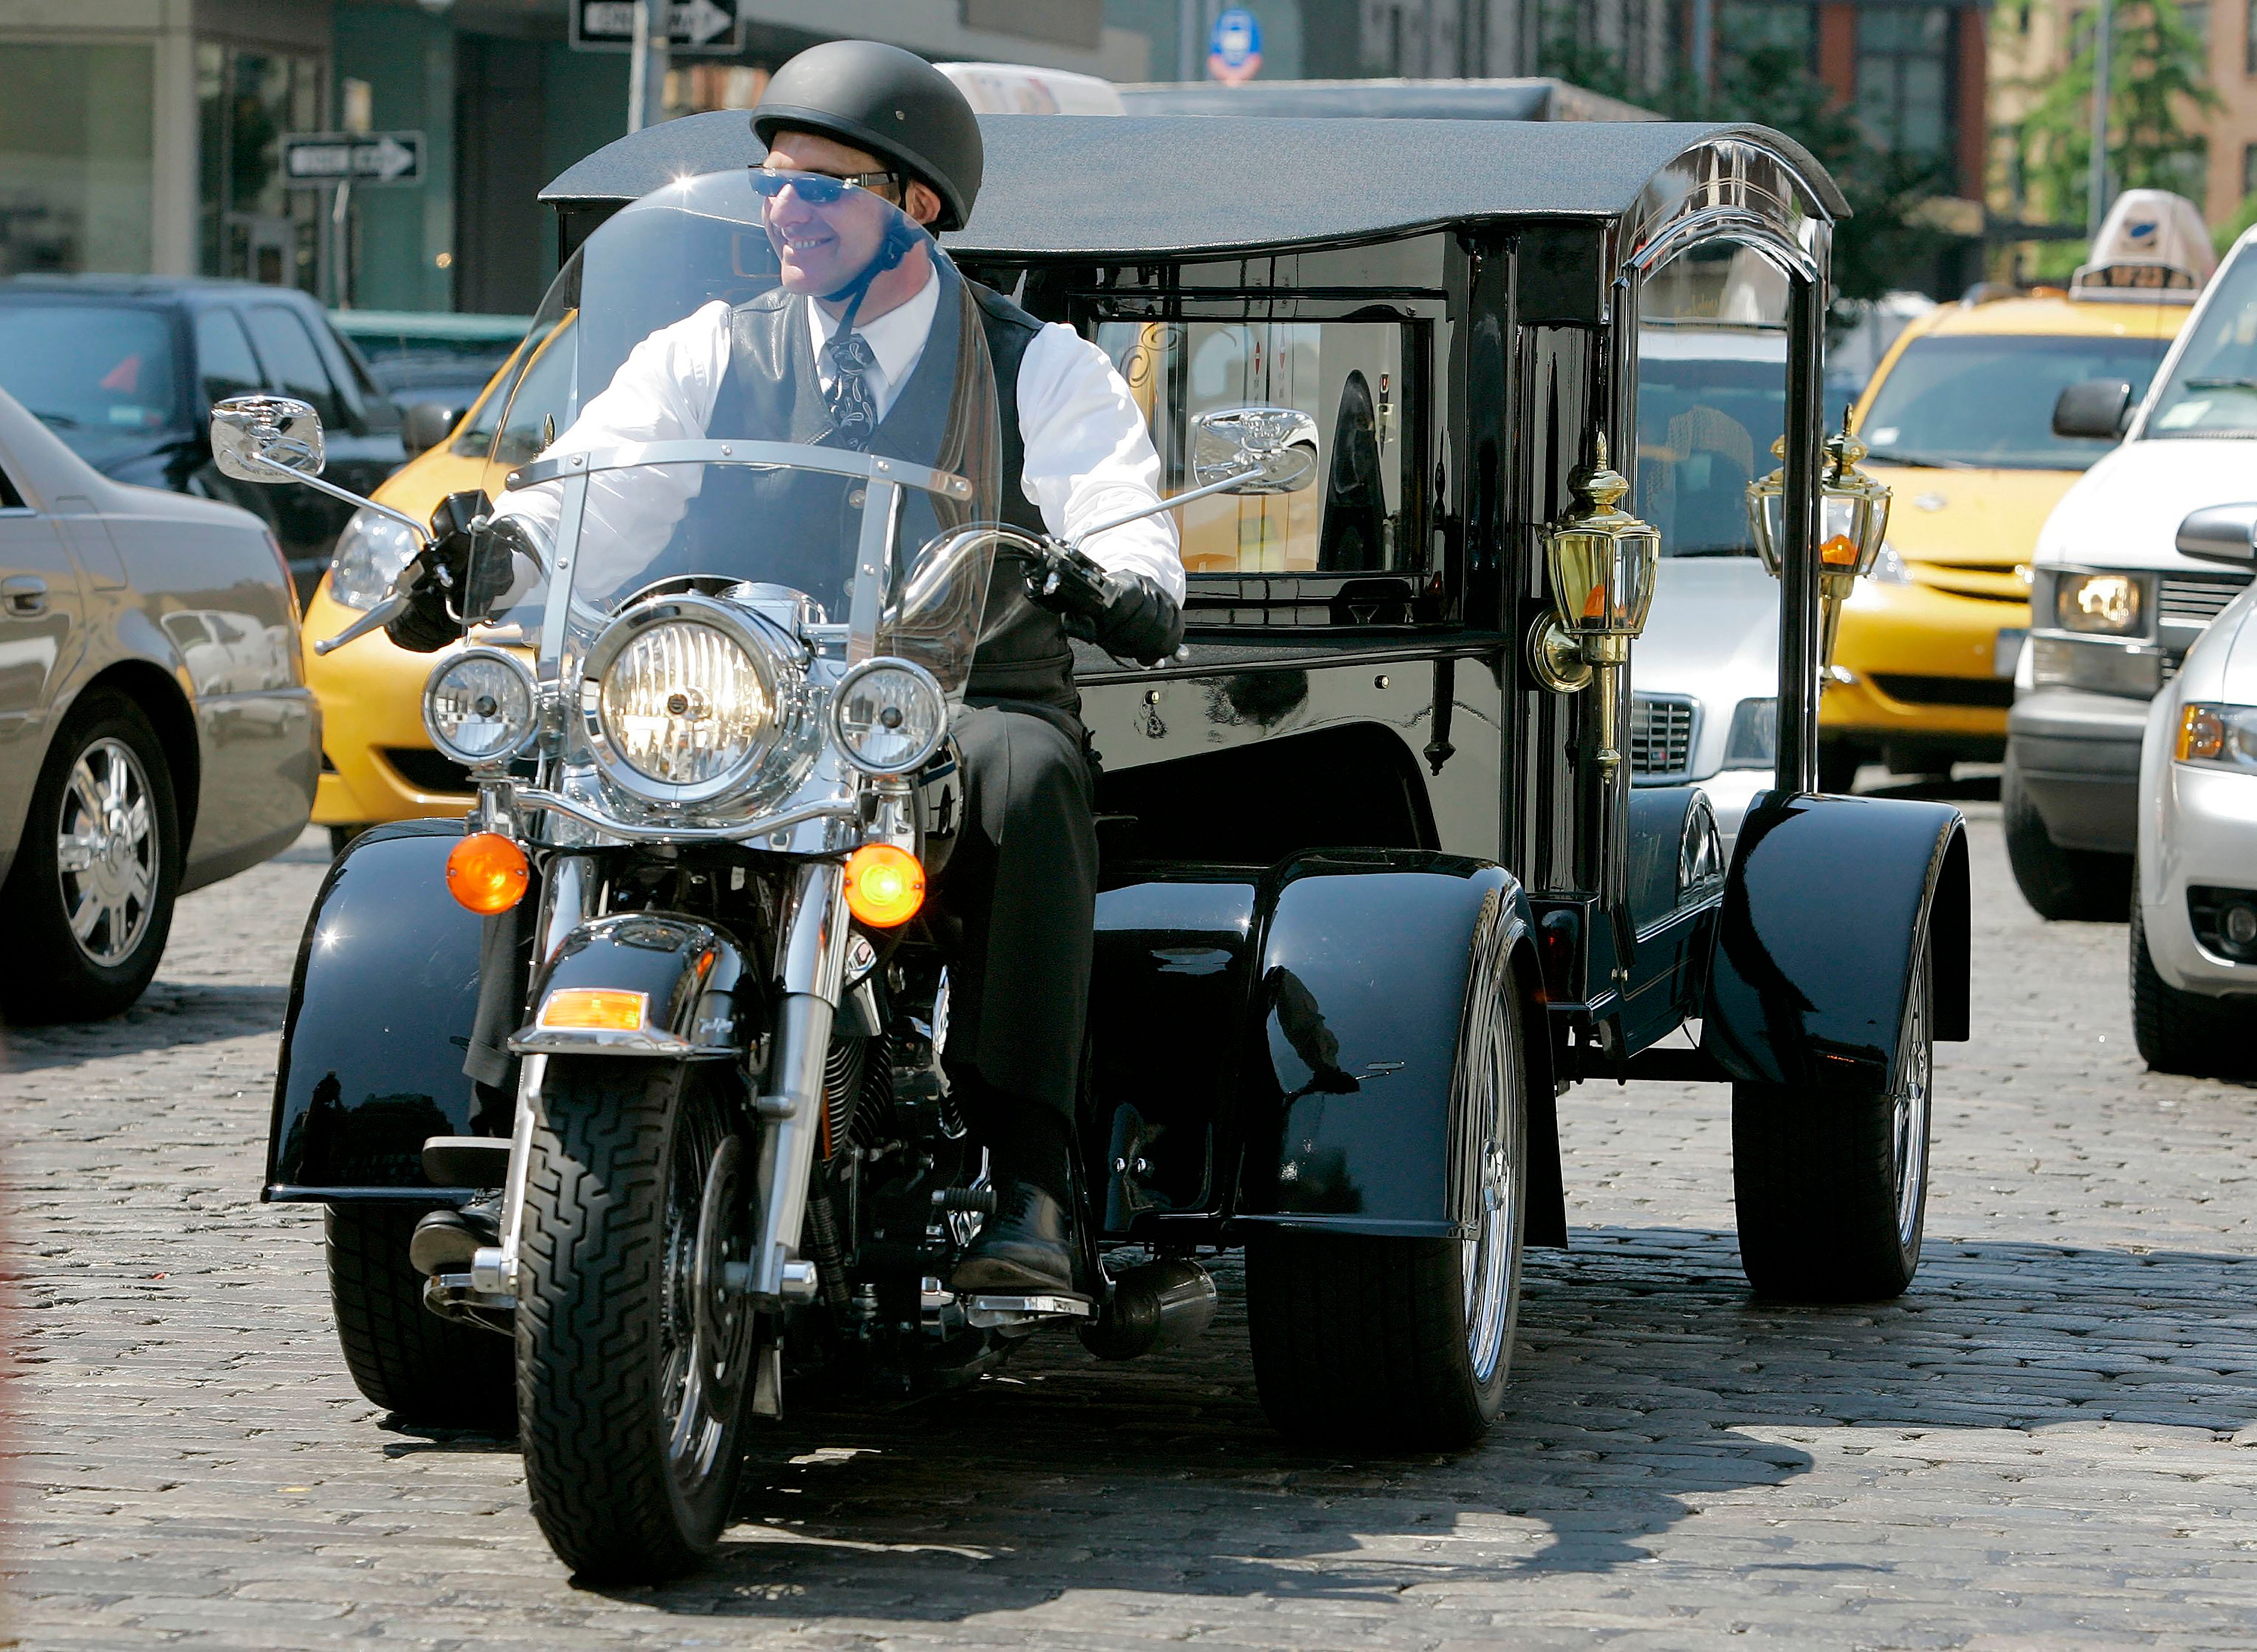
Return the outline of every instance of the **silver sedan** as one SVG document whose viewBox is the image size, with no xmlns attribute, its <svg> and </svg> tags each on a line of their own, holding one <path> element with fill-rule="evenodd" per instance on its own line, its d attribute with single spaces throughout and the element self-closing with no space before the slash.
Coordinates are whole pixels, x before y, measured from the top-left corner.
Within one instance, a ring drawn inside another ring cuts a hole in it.
<svg viewBox="0 0 2257 1652">
<path fill-rule="evenodd" d="M 0 878 L 8 943 L 0 952 L 0 1013 L 15 1020 L 88 1019 L 122 1012 L 146 988 L 161 957 L 177 895 L 254 865 L 291 844 L 308 822 L 320 765 L 320 712 L 302 678 L 295 598 L 279 552 L 258 519 L 231 505 L 110 481 L 87 464 L 12 399 L 0 392 Z"/>
</svg>

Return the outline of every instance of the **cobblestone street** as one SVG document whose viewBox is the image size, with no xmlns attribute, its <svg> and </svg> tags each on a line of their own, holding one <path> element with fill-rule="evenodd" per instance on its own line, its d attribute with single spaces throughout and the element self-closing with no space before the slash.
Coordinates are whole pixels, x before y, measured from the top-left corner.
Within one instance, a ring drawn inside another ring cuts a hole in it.
<svg viewBox="0 0 2257 1652">
<path fill-rule="evenodd" d="M 1100 1366 L 1061 1338 L 973 1391 L 891 1415 L 795 1415 L 758 1446 L 732 1542 L 709 1574 L 662 1590 L 576 1589 L 541 1542 L 508 1443 L 400 1432 L 350 1387 L 330 1328 L 315 1210 L 257 1203 L 274 1056 L 298 928 L 327 860 L 312 834 L 281 860 L 185 900 L 159 985 L 123 1021 L 11 1035 L 0 1081 L 17 1273 L 11 1632 L 26 1647 L 2257 1647 L 2257 1089 L 2150 1076 L 2130 1040 L 2123 926 L 2041 924 L 2007 879 L 1994 803 L 1974 803 L 1977 1042 L 1941 1046 L 1926 1264 L 1908 1296 L 1882 1308 L 1785 1310 L 1751 1303 L 1732 1239 L 1727 1092 L 1722 1086 L 1582 1085 L 1561 1100 L 1573 1248 L 1532 1254 L 1507 1414 L 1484 1447 L 1463 1457 L 1353 1463 L 1288 1454 L 1256 1404 L 1236 1277 L 1224 1274 L 1225 1317 L 1196 1348 L 1123 1366 Z"/>
</svg>

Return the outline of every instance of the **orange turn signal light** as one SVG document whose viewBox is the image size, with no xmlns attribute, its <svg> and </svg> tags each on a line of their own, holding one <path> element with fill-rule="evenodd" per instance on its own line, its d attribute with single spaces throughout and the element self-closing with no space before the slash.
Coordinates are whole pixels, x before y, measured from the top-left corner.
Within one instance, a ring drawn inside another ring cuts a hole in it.
<svg viewBox="0 0 2257 1652">
<path fill-rule="evenodd" d="M 495 833 L 469 834 L 449 852 L 445 874 L 449 891 L 460 905 L 475 913 L 491 916 L 512 908 L 523 898 L 529 883 L 529 866 L 523 851 L 509 839 Z"/>
<path fill-rule="evenodd" d="M 642 992 L 619 989 L 560 988 L 549 992 L 537 1016 L 537 1026 L 546 1028 L 638 1032 L 645 1026 L 649 996 Z"/>
<path fill-rule="evenodd" d="M 890 844 L 871 844 L 856 850 L 847 859 L 845 870 L 845 896 L 851 912 L 860 921 L 874 928 L 895 928 L 909 921 L 923 906 L 926 874 L 915 856 Z"/>
</svg>

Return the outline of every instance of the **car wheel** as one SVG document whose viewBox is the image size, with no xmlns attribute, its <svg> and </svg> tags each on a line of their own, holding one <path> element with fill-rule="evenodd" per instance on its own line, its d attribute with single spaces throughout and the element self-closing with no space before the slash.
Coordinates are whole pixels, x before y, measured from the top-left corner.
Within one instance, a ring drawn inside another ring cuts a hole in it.
<svg viewBox="0 0 2257 1652">
<path fill-rule="evenodd" d="M 1918 938 L 1900 1024 L 1895 1063 L 1885 1085 L 1852 1078 L 1827 1079 L 1805 1088 L 1749 1083 L 1734 1084 L 1732 1107 L 1735 1197 L 1744 1272 L 1759 1294 L 1779 1300 L 1817 1303 L 1886 1300 L 1903 1293 L 1917 1269 L 1923 1235 L 1933 1089 L 1932 962 L 1925 935 Z"/>
<path fill-rule="evenodd" d="M 2001 813 L 2009 864 L 2018 887 L 2035 913 L 2049 921 L 2112 921 L 2120 920 L 2131 898 L 2130 857 L 2067 849 L 2055 844 L 2021 780 L 2013 752 L 2010 746 L 2001 779 Z"/>
<path fill-rule="evenodd" d="M 96 689 L 82 697 L 60 726 L 33 793 L 24 836 L 1 899 L 16 931 L 0 995 L 9 1019 L 22 1022 L 98 1019 L 119 1013 L 138 999 L 153 976 L 166 945 L 180 875 L 181 853 L 172 778 L 156 733 L 141 709 L 121 695 Z"/>
<path fill-rule="evenodd" d="M 1829 794 L 1848 794 L 1853 792 L 1857 773 L 1869 757 L 1864 747 L 1849 741 L 1821 741 L 1818 760 L 1818 791 Z"/>
<path fill-rule="evenodd" d="M 2257 1053 L 2253 1053 L 2250 1030 L 2253 1016 L 2248 1005 L 2184 992 L 2164 981 L 2155 968 L 2147 942 L 2141 910 L 2135 893 L 2130 913 L 2130 971 L 2133 1025 L 2137 1048 L 2152 1070 L 2195 1077 L 2243 1077 L 2257 1071 Z"/>
</svg>

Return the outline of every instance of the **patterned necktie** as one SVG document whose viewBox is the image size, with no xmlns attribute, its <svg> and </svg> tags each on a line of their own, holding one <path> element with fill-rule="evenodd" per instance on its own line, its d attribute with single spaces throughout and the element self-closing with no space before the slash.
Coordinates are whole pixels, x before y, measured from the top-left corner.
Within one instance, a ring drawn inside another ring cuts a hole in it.
<svg viewBox="0 0 2257 1652">
<path fill-rule="evenodd" d="M 878 419 L 867 375 L 875 364 L 873 351 L 862 335 L 842 328 L 824 346 L 831 371 L 831 382 L 824 394 L 833 427 L 831 436 L 832 444 L 860 451 L 868 450 Z"/>
</svg>

